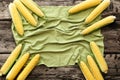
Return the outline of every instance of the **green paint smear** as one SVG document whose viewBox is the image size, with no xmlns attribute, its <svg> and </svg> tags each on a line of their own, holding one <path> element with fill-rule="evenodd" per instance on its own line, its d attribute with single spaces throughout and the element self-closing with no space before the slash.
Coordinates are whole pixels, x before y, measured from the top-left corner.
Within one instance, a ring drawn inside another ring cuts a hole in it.
<svg viewBox="0 0 120 80">
<path fill-rule="evenodd" d="M 81 60 L 87 63 L 86 58 L 87 55 L 91 55 L 92 57 L 92 53 L 89 44 L 89 42 L 94 41 L 96 42 L 102 52 L 104 51 L 103 36 L 100 31 L 101 30 L 97 30 L 88 35 L 84 36 L 81 35 L 80 32 L 87 27 L 92 24 L 101 19 L 101 17 L 100 16 L 96 18 L 93 22 L 87 25 L 83 24 L 85 19 L 90 13 L 94 8 L 91 8 L 80 12 L 76 14 L 70 15 L 69 15 L 67 11 L 72 7 L 70 6 L 42 6 L 41 8 L 43 12 L 44 12 L 46 17 L 42 18 L 41 18 L 34 14 L 33 15 L 36 19 L 38 21 L 38 25 L 35 27 L 31 26 L 21 15 L 23 21 L 24 29 L 25 31 L 24 36 L 19 36 L 16 31 L 14 25 L 12 25 L 12 30 L 13 34 L 16 44 L 22 43 L 24 47 L 23 48 L 22 52 L 21 56 L 22 55 L 27 52 L 28 52 L 33 56 L 38 53 L 42 56 L 38 65 L 44 64 L 49 67 L 55 67 L 73 65 L 79 62 L 79 60 Z"/>
</svg>

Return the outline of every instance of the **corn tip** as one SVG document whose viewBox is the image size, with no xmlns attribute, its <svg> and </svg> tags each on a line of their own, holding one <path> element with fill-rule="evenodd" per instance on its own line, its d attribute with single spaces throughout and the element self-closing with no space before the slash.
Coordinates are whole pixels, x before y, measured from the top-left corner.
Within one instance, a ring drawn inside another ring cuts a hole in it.
<svg viewBox="0 0 120 80">
<path fill-rule="evenodd" d="M 30 53 L 28 52 L 24 54 L 26 54 L 26 55 L 30 56 Z"/>
<path fill-rule="evenodd" d="M 91 41 L 90 44 L 91 45 L 95 43 L 94 41 Z"/>
<path fill-rule="evenodd" d="M 41 17 L 45 17 L 44 12 Z"/>
<path fill-rule="evenodd" d="M 36 54 L 36 56 L 40 57 L 40 54 Z"/>
<path fill-rule="evenodd" d="M 116 16 L 113 16 L 114 19 L 116 19 Z"/>
<path fill-rule="evenodd" d="M 0 71 L 0 76 L 2 76 L 2 71 Z"/>
<path fill-rule="evenodd" d="M 87 55 L 87 59 L 91 57 L 90 55 Z"/>
<path fill-rule="evenodd" d="M 68 13 L 71 14 L 70 10 L 69 9 Z"/>
<path fill-rule="evenodd" d="M 37 20 L 35 24 L 31 24 L 35 27 L 38 25 Z"/>
<path fill-rule="evenodd" d="M 24 31 L 23 33 L 19 33 L 21 37 L 22 36 L 24 35 Z"/>
<path fill-rule="evenodd" d="M 89 23 L 87 17 L 84 22 L 84 24 L 88 24 Z"/>
<path fill-rule="evenodd" d="M 9 11 L 10 10 L 13 4 L 14 3 L 10 3 L 8 7 L 9 7 Z"/>
<path fill-rule="evenodd" d="M 109 72 L 107 70 L 103 72 L 105 73 L 105 74 Z"/>
<path fill-rule="evenodd" d="M 84 30 L 79 34 L 84 35 L 86 35 L 86 32 L 85 34 Z"/>
<path fill-rule="evenodd" d="M 30 54 L 28 51 L 26 54 Z"/>
<path fill-rule="evenodd" d="M 14 3 L 10 2 L 9 5 L 12 5 Z"/>
<path fill-rule="evenodd" d="M 110 2 L 110 0 L 104 0 L 102 1 Z"/>
<path fill-rule="evenodd" d="M 72 14 L 72 10 L 71 7 L 68 11 L 69 14 Z"/>
<path fill-rule="evenodd" d="M 17 45 L 21 47 L 22 47 L 22 44 Z"/>
<path fill-rule="evenodd" d="M 18 1 L 18 0 L 14 0 L 13 3 L 19 2 Z"/>
<path fill-rule="evenodd" d="M 19 47 L 21 49 L 22 48 L 22 44 L 19 44 L 15 47 Z"/>
<path fill-rule="evenodd" d="M 90 42 L 90 47 L 94 44 L 96 43 L 93 41 Z"/>
<path fill-rule="evenodd" d="M 84 62 L 82 61 L 80 61 L 80 64 L 84 64 Z"/>
</svg>

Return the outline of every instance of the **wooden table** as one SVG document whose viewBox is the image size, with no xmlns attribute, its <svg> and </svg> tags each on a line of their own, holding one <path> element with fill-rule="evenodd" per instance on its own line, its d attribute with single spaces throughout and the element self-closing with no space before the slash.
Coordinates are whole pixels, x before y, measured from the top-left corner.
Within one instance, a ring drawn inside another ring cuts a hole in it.
<svg viewBox="0 0 120 80">
<path fill-rule="evenodd" d="M 117 18 L 115 22 L 109 25 L 111 27 L 106 27 L 102 28 L 102 33 L 104 37 L 105 51 L 105 56 L 104 56 L 108 64 L 109 68 L 108 74 L 103 74 L 105 80 L 120 80 L 120 0 L 111 0 L 111 4 L 108 9 L 103 12 L 105 13 L 102 13 L 103 18 L 104 17 L 113 14 L 111 15 L 115 15 Z M 0 67 L 1 67 L 9 55 L 11 51 L 15 48 L 15 42 L 13 38 L 13 36 L 11 30 L 11 18 L 8 9 L 8 4 L 14 0 L 0 0 Z M 43 65 L 39 66 L 37 66 L 30 74 L 27 79 L 28 80 L 85 80 L 85 79 L 78 66 L 79 65 L 69 66 L 62 67 L 56 68 L 49 68 Z M 82 1 L 83 0 L 35 0 L 39 5 L 44 6 L 49 6 L 47 5 L 56 6 L 67 6 L 74 5 Z M 5 80 L 5 76 L 1 77 L 0 76 L 0 80 Z"/>
</svg>

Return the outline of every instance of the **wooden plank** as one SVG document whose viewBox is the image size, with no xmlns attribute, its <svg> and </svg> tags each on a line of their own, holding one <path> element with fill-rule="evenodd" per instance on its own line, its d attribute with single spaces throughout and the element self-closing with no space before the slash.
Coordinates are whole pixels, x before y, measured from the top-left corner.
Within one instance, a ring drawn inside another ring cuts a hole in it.
<svg viewBox="0 0 120 80">
<path fill-rule="evenodd" d="M 117 20 L 112 24 L 110 24 L 110 27 L 106 27 L 102 28 L 102 33 L 104 37 L 105 49 L 105 58 L 107 62 L 109 67 L 109 71 L 107 75 L 103 74 L 105 78 L 105 80 L 120 80 L 120 4 L 119 6 L 120 2 L 119 0 L 111 0 L 112 2 L 109 8 L 107 10 L 106 9 L 102 15 L 104 17 L 112 14 L 113 15 L 117 16 Z M 0 68 L 1 66 L 7 58 L 8 57 L 10 52 L 14 49 L 15 45 L 15 43 L 12 35 L 11 28 L 11 18 L 9 14 L 8 5 L 9 3 L 13 1 L 14 0 L 0 0 Z M 28 80 L 85 80 L 78 66 L 79 65 L 70 66 L 55 68 L 49 68 L 43 65 L 39 66 L 38 68 L 38 66 L 34 69 L 27 79 Z M 44 6 L 68 6 L 76 4 L 82 1 L 83 0 L 35 0 L 39 5 Z M 0 80 L 5 80 L 5 75 L 4 77 L 0 77 Z"/>
<path fill-rule="evenodd" d="M 112 24 L 114 25 L 110 25 L 110 27 L 108 27 L 102 28 L 102 33 L 104 37 L 105 51 L 105 53 L 120 53 L 120 32 L 119 34 L 120 30 L 120 25 L 116 26 L 116 23 Z M 11 29 L 11 21 L 0 21 L 0 53 L 6 53 L 10 52 L 14 49 L 15 45 L 15 41 L 14 41 Z"/>
<path fill-rule="evenodd" d="M 82 1 L 84 0 L 34 0 L 38 5 L 43 6 L 69 6 L 77 4 L 81 2 Z M 119 6 L 120 2 L 119 0 L 111 0 L 111 2 L 110 6 L 106 9 L 102 15 L 104 16 L 108 15 L 107 16 L 111 14 L 116 15 L 118 19 L 118 17 L 120 17 L 120 4 Z M 1 21 L 6 20 L 7 20 L 11 19 L 8 8 L 9 3 L 13 1 L 14 0 L 1 0 L 0 3 L 0 20 L 3 20 Z M 120 18 L 119 19 L 120 22 Z"/>
<path fill-rule="evenodd" d="M 38 66 L 34 68 L 34 69 L 30 74 L 27 79 L 28 80 L 34 80 L 32 79 L 37 80 L 49 80 L 47 79 L 54 80 L 83 80 L 84 78 L 81 71 L 80 70 L 78 65 L 77 64 L 73 66 L 68 66 L 55 68 L 53 67 L 49 68 L 43 65 Z M 108 64 L 109 68 L 108 74 L 103 74 L 103 76 L 104 76 L 106 80 L 119 80 L 120 78 L 120 64 L 119 66 L 120 62 L 120 54 L 107 54 L 106 53 L 105 58 Z M 1 67 L 9 55 L 10 54 L 1 54 L 0 57 L 0 67 Z M 0 79 L 5 79 L 5 75 L 4 77 L 0 77 Z M 119 79 L 116 79 L 117 78 Z"/>
<path fill-rule="evenodd" d="M 120 30 L 120 25 L 116 24 L 118 23 L 114 23 L 109 25 L 107 25 L 111 27 L 107 27 L 107 26 L 103 28 L 102 29 L 102 33 L 104 37 L 104 38 L 105 52 L 112 53 L 120 53 L 120 32 L 119 34 Z"/>
<path fill-rule="evenodd" d="M 119 15 L 120 11 L 120 1 L 116 0 L 110 0 L 112 1 L 110 7 L 101 15 L 104 17 L 112 14 L 113 15 L 117 16 L 117 20 L 113 24 L 109 25 L 111 27 L 108 27 L 102 28 L 102 32 L 104 37 L 105 47 L 105 53 L 119 53 L 120 51 L 120 27 L 119 29 L 120 25 L 120 13 Z M 2 29 L 1 32 L 3 34 L 0 34 L 0 43 L 3 43 L 0 46 L 0 50 L 1 50 L 0 52 L 3 53 L 10 52 L 15 46 L 15 44 L 11 34 L 12 34 L 12 33 L 10 29 L 11 23 L 11 18 L 9 14 L 8 8 L 8 4 L 13 0 L 2 0 L 0 3 L 0 29 Z M 59 5 L 65 5 L 63 6 L 73 5 L 78 3 L 82 1 L 80 0 L 69 0 L 71 1 L 65 0 L 54 0 L 56 1 L 48 0 L 44 0 L 38 1 L 40 0 L 35 0 L 38 4 L 43 6 L 44 4 L 44 6 L 53 5 L 55 6 L 56 3 L 57 7 Z M 6 35 L 7 33 L 7 36 L 2 36 L 5 35 Z M 4 31 L 3 29 L 4 27 Z M 9 32 L 6 32 L 7 31 Z"/>
<path fill-rule="evenodd" d="M 73 5 L 73 0 L 34 0 L 38 5 L 43 6 L 68 6 Z M 11 19 L 8 8 L 9 3 L 13 1 L 14 0 L 1 0 L 0 5 L 0 19 L 1 21 L 6 20 L 10 20 Z"/>
<path fill-rule="evenodd" d="M 1 22 L 0 20 L 0 53 L 7 53 L 12 51 L 15 46 L 15 44 L 12 34 L 10 24 L 11 26 L 11 21 L 3 21 Z"/>
</svg>

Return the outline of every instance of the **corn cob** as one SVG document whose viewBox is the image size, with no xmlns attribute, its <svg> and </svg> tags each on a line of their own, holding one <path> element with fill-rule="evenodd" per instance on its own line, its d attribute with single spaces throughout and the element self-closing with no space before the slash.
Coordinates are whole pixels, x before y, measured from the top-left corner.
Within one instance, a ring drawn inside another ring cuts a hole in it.
<svg viewBox="0 0 120 80">
<path fill-rule="evenodd" d="M 18 0 L 14 0 L 14 2 L 18 10 L 24 17 L 31 25 L 36 26 L 37 25 L 37 21 L 35 19 L 25 6 Z"/>
<path fill-rule="evenodd" d="M 31 1 L 33 0 L 19 0 L 32 11 L 39 16 L 42 17 L 44 16 L 43 12 Z"/>
<path fill-rule="evenodd" d="M 98 64 L 102 72 L 107 73 L 108 71 L 108 67 L 106 62 L 102 54 L 103 53 L 101 53 L 99 48 L 95 42 L 90 42 L 90 46 L 93 53 Z"/>
<path fill-rule="evenodd" d="M 22 68 L 27 61 L 30 55 L 31 54 L 27 53 L 25 54 L 20 58 L 19 59 L 12 68 L 8 74 L 6 78 L 6 80 L 14 80 L 15 78 Z"/>
<path fill-rule="evenodd" d="M 17 80 L 25 80 L 26 78 L 32 70 L 37 64 L 40 58 L 40 55 L 38 54 L 36 55 L 32 58 L 32 59 L 23 70 L 17 78 Z"/>
<path fill-rule="evenodd" d="M 90 33 L 95 30 L 100 28 L 113 22 L 114 22 L 114 21 L 116 17 L 114 16 L 109 16 L 99 21 L 88 27 L 80 33 L 83 35 L 85 35 Z"/>
<path fill-rule="evenodd" d="M 82 61 L 80 63 L 81 72 L 82 70 L 84 77 L 85 75 L 86 80 L 95 80 L 92 74 L 86 64 Z"/>
<path fill-rule="evenodd" d="M 14 24 L 15 26 L 15 28 L 19 35 L 20 33 L 21 37 L 24 33 L 23 25 L 22 24 L 22 20 L 19 13 L 18 12 L 14 3 L 10 3 L 9 6 L 10 13 Z"/>
<path fill-rule="evenodd" d="M 6 75 L 7 73 L 10 69 L 15 61 L 19 55 L 22 48 L 22 44 L 19 44 L 12 52 L 9 57 L 8 57 L 6 61 L 1 68 L 0 71 L 2 74 L 2 75 Z"/>
<path fill-rule="evenodd" d="M 110 0 L 104 0 L 102 3 L 95 8 L 85 20 L 86 25 L 87 24 L 91 22 L 99 15 L 110 5 Z"/>
<path fill-rule="evenodd" d="M 93 58 L 89 55 L 88 54 L 87 59 L 88 63 L 90 67 L 90 69 L 92 73 L 96 80 L 104 80 L 101 73 L 100 72 L 100 71 Z"/>
<path fill-rule="evenodd" d="M 72 14 L 75 13 L 79 12 L 86 9 L 93 7 L 97 5 L 102 1 L 100 0 L 88 0 L 84 1 L 74 6 L 70 9 L 69 9 L 68 13 Z"/>
</svg>

